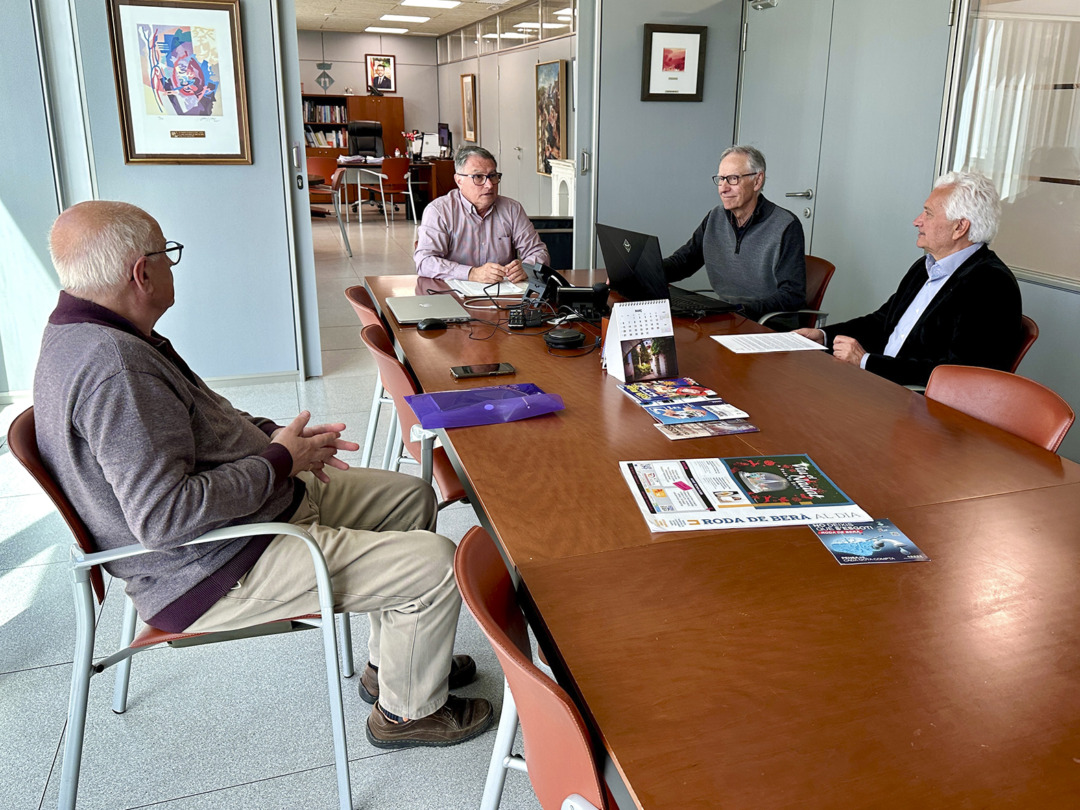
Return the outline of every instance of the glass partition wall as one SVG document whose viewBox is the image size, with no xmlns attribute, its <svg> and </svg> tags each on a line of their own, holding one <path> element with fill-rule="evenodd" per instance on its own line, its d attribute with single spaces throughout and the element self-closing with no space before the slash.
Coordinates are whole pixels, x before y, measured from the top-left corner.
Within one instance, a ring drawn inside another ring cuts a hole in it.
<svg viewBox="0 0 1080 810">
<path fill-rule="evenodd" d="M 437 51 L 439 64 L 443 64 L 534 43 L 542 39 L 550 39 L 576 33 L 577 0 L 533 0 L 502 11 L 475 24 L 443 36 L 439 38 Z"/>
</svg>

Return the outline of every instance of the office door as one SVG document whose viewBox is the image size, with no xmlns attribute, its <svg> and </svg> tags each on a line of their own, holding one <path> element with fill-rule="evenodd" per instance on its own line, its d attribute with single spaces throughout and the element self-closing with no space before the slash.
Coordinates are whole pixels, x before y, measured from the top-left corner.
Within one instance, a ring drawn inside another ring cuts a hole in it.
<svg viewBox="0 0 1080 810">
<path fill-rule="evenodd" d="M 522 93 L 521 87 L 533 87 L 535 83 L 535 67 L 538 52 L 533 48 L 499 54 L 499 136 L 501 151 L 500 170 L 504 175 L 501 193 L 519 201 L 530 214 L 538 214 L 538 178 L 535 172 L 535 104 L 532 92 Z"/>
<path fill-rule="evenodd" d="M 833 0 L 799 0 L 799 2 L 759 3 L 747 5 L 745 40 L 740 77 L 737 142 L 756 146 L 764 153 L 767 164 L 766 197 L 797 215 L 803 224 L 807 253 L 811 252 L 833 9 Z"/>
</svg>

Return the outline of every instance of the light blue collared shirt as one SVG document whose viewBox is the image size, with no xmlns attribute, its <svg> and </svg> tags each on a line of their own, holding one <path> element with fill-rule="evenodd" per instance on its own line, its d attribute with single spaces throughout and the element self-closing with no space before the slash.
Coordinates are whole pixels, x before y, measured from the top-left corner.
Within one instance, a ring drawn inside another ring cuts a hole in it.
<svg viewBox="0 0 1080 810">
<path fill-rule="evenodd" d="M 882 355 L 896 357 L 914 327 L 934 298 L 958 267 L 985 243 L 979 242 L 945 257 L 940 261 L 935 261 L 929 253 L 925 258 L 928 279 L 908 307 L 892 332 Z M 869 352 L 860 360 L 860 367 L 865 368 L 869 356 Z"/>
</svg>

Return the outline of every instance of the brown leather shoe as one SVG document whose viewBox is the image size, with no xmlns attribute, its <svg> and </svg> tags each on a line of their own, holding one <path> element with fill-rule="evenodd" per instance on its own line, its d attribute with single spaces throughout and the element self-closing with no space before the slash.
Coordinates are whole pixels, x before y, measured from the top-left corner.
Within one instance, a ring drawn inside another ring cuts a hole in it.
<svg viewBox="0 0 1080 810">
<path fill-rule="evenodd" d="M 460 698 L 450 694 L 445 704 L 435 712 L 425 717 L 396 724 L 389 720 L 378 705 L 373 708 L 366 724 L 366 737 L 375 748 L 394 749 L 418 746 L 450 746 L 469 740 L 485 732 L 492 725 L 493 715 L 491 704 L 484 698 Z"/>
<path fill-rule="evenodd" d="M 453 655 L 448 681 L 449 689 L 453 690 L 462 688 L 475 680 L 477 670 L 475 662 L 469 655 Z M 369 662 L 361 675 L 359 682 L 359 694 L 364 701 L 370 704 L 375 704 L 379 695 L 378 671 Z"/>
</svg>

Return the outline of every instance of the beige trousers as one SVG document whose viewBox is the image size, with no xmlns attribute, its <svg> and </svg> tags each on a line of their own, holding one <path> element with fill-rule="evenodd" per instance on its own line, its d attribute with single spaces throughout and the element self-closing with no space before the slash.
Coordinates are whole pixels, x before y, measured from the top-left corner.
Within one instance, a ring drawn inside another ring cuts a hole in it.
<svg viewBox="0 0 1080 810">
<path fill-rule="evenodd" d="M 379 470 L 355 468 L 344 471 L 326 468 L 331 483 L 323 484 L 308 473 L 300 473 L 308 489 L 305 498 L 289 522 L 307 528 L 324 552 L 332 582 L 336 610 L 369 613 L 371 628 L 368 659 L 379 668 L 380 704 L 391 713 L 410 718 L 424 717 L 441 707 L 447 696 L 447 682 L 461 601 L 453 575 L 454 542 L 432 532 L 436 518 L 436 497 L 431 487 L 416 477 Z M 238 585 L 188 628 L 189 633 L 222 630 L 319 611 L 314 574 L 307 545 L 294 538 L 278 535 Z"/>
</svg>

